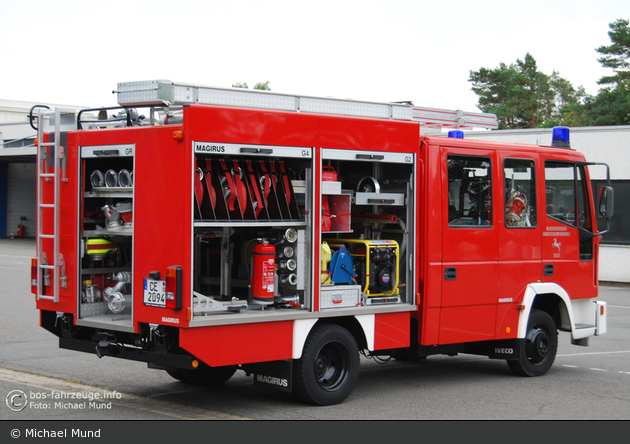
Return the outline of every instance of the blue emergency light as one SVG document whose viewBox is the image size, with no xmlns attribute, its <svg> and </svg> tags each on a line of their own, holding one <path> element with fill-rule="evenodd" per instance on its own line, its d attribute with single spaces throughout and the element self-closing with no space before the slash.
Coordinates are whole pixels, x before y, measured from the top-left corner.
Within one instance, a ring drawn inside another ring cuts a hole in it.
<svg viewBox="0 0 630 444">
<path fill-rule="evenodd" d="M 566 148 L 570 148 L 570 142 L 569 127 L 554 127 L 552 134 L 552 141 L 551 146 L 554 147 Z"/>
<path fill-rule="evenodd" d="M 464 138 L 464 134 L 463 131 L 459 130 L 451 130 L 450 132 L 449 130 L 448 137 L 451 138 L 457 138 L 462 139 Z"/>
</svg>

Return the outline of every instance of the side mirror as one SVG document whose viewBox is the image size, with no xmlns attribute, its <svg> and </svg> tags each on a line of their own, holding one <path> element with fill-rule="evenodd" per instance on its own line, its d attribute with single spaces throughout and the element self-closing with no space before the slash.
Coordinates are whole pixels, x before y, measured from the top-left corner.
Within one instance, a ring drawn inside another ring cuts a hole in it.
<svg viewBox="0 0 630 444">
<path fill-rule="evenodd" d="M 600 187 L 599 192 L 599 215 L 604 218 L 609 219 L 613 216 L 614 196 L 612 187 L 606 186 L 608 187 Z"/>
</svg>

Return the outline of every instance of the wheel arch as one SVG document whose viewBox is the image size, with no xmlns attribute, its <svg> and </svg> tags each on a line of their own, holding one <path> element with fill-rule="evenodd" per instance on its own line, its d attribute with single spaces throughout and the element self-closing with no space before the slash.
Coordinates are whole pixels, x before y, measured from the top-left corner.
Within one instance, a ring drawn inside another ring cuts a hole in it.
<svg viewBox="0 0 630 444">
<path fill-rule="evenodd" d="M 349 331 L 357 343 L 359 350 L 364 349 L 373 349 L 374 325 L 374 315 L 366 315 L 362 316 L 349 316 L 331 317 L 315 319 L 299 320 L 294 321 L 294 327 L 292 359 L 301 359 L 306 340 L 311 331 L 316 325 L 323 324 L 334 324 L 344 328 Z M 367 340 L 371 337 L 371 341 Z"/>
<path fill-rule="evenodd" d="M 549 314 L 558 328 L 564 331 L 573 331 L 573 327 L 574 323 L 572 317 L 571 300 L 567 292 L 562 287 L 557 284 L 551 283 L 538 283 L 529 285 L 525 293 L 522 304 L 524 308 L 520 313 L 519 319 L 518 338 L 526 338 L 528 321 L 531 311 L 535 309 L 541 310 Z"/>
</svg>

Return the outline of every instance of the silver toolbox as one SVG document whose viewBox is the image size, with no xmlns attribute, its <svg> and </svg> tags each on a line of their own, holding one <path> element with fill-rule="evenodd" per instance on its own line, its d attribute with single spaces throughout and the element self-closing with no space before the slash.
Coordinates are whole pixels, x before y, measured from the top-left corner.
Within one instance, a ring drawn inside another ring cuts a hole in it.
<svg viewBox="0 0 630 444">
<path fill-rule="evenodd" d="M 340 194 L 342 193 L 342 189 L 341 182 L 337 181 L 322 181 L 321 184 L 321 194 L 330 195 L 335 195 Z"/>
<path fill-rule="evenodd" d="M 321 309 L 325 309 L 347 307 L 355 307 L 360 305 L 361 301 L 361 286 L 357 285 L 340 285 L 336 286 L 321 286 L 320 303 Z"/>
</svg>

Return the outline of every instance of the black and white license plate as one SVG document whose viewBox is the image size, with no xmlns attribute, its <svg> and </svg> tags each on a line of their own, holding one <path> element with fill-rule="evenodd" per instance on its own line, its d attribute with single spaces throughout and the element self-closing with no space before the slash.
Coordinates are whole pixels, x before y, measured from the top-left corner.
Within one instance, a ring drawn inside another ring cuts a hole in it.
<svg viewBox="0 0 630 444">
<path fill-rule="evenodd" d="M 143 301 L 144 305 L 162 307 L 166 307 L 165 284 L 165 280 L 160 280 L 145 278 L 144 281 Z"/>
</svg>

